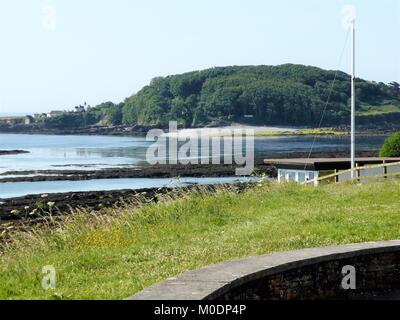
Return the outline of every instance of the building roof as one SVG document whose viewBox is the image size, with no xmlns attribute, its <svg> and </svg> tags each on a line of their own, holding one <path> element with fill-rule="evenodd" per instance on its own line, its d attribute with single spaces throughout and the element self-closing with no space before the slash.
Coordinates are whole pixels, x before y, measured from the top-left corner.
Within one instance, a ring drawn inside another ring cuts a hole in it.
<svg viewBox="0 0 400 320">
<path fill-rule="evenodd" d="M 298 158 L 296 159 L 268 159 L 264 160 L 265 164 L 273 165 L 280 169 L 289 169 L 321 171 L 330 170 L 345 170 L 351 168 L 351 158 L 313 158 L 309 159 L 303 158 Z M 400 162 L 400 158 L 377 158 L 356 158 L 356 163 L 361 166 L 371 164 L 381 164 L 385 162 L 387 163 Z"/>
</svg>

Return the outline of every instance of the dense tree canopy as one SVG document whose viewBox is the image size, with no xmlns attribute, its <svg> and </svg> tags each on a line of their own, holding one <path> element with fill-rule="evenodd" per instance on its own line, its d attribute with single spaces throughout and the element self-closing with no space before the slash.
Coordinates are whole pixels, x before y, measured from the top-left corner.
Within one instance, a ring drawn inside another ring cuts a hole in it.
<svg viewBox="0 0 400 320">
<path fill-rule="evenodd" d="M 101 115 L 105 116 L 107 124 L 112 125 L 120 125 L 122 122 L 122 117 L 123 117 L 122 113 L 123 103 L 121 103 L 117 105 L 111 102 L 106 102 L 96 107 L 95 110 L 99 110 Z"/>
<path fill-rule="evenodd" d="M 394 82 L 389 83 L 389 87 L 390 87 L 393 94 L 395 98 L 399 99 L 400 101 L 400 85 L 399 83 L 394 81 Z"/>
<path fill-rule="evenodd" d="M 123 123 L 128 124 L 155 125 L 165 125 L 168 121 L 173 120 L 186 127 L 203 125 L 213 120 L 234 121 L 242 122 L 251 118 L 257 123 L 268 124 L 315 125 L 319 122 L 335 76 L 335 71 L 327 71 L 314 67 L 288 64 L 279 66 L 265 66 L 221 67 L 179 75 L 153 79 L 150 84 L 137 93 L 126 100 L 123 109 Z M 350 76 L 339 71 L 329 102 L 326 109 L 325 120 L 326 124 L 334 124 L 348 121 L 350 92 Z M 382 83 L 368 82 L 358 78 L 357 89 L 358 104 L 374 104 L 393 98 L 394 89 Z"/>
<path fill-rule="evenodd" d="M 76 113 L 66 113 L 62 115 L 55 117 L 49 118 L 45 120 L 45 124 L 46 128 L 51 129 L 74 129 L 88 126 L 96 124 L 100 119 L 100 115 L 91 112 L 89 113 L 84 113 L 80 114 Z"/>
</svg>

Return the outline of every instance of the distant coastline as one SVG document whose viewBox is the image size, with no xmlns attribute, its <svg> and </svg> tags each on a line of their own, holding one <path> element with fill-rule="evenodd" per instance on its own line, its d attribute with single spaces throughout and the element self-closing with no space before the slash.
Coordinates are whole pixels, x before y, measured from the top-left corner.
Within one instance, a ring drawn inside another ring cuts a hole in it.
<svg viewBox="0 0 400 320">
<path fill-rule="evenodd" d="M 116 126 L 95 126 L 85 127 L 73 129 L 48 129 L 38 126 L 34 126 L 22 124 L 18 125 L 0 126 L 0 134 L 23 134 L 36 135 L 34 134 L 43 135 L 107 135 L 130 136 L 145 136 L 148 131 L 154 128 L 149 126 L 122 126 L 124 125 Z"/>
</svg>

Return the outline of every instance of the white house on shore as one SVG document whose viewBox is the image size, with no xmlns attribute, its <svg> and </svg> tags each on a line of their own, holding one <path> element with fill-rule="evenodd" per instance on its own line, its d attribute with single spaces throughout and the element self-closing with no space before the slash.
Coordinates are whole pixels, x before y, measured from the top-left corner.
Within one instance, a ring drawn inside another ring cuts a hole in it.
<svg viewBox="0 0 400 320">
<path fill-rule="evenodd" d="M 74 107 L 71 111 L 69 111 L 63 110 L 65 111 L 58 110 L 54 110 L 46 114 L 47 119 L 48 118 L 52 118 L 60 116 L 64 114 L 71 113 L 83 113 L 87 112 L 91 110 L 91 106 L 85 102 L 83 105 L 79 105 Z M 35 118 L 39 118 L 41 116 L 37 114 L 36 116 L 35 114 Z"/>
<path fill-rule="evenodd" d="M 66 113 L 66 111 L 55 110 L 50 112 L 47 115 L 48 118 L 51 118 L 60 116 Z"/>
<path fill-rule="evenodd" d="M 34 119 L 31 115 L 27 115 L 26 117 L 25 115 L 24 123 L 25 125 L 29 125 L 33 123 L 34 123 Z"/>
</svg>

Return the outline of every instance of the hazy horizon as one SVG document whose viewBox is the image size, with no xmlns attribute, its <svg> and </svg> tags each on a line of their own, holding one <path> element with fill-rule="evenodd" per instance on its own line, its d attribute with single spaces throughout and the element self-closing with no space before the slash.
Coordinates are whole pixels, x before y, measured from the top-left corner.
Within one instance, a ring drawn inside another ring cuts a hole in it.
<svg viewBox="0 0 400 320">
<path fill-rule="evenodd" d="M 163 1 L 159 0 L 142 1 L 118 0 L 113 2 L 104 0 L 88 1 L 35 0 L 28 2 L 21 0 L 7 0 L 0 3 L 0 33 L 4 49 L 0 55 L 0 114 L 26 114 L 68 109 L 85 101 L 93 106 L 106 101 L 120 102 L 149 83 L 152 78 L 222 66 L 241 65 L 278 65 L 288 63 L 309 65 L 332 70 L 340 69 L 348 74 L 350 68 L 349 45 L 342 63 L 339 67 L 338 62 L 346 37 L 346 32 L 342 26 L 342 8 L 349 2 L 340 0 L 262 1 L 221 0 L 217 2 L 209 0 L 195 3 L 182 0 Z M 357 8 L 357 76 L 367 80 L 381 82 L 400 81 L 400 63 L 398 55 L 400 48 L 396 33 L 400 26 L 400 2 L 396 0 L 386 0 L 374 3 L 357 0 L 351 3 Z"/>
</svg>

